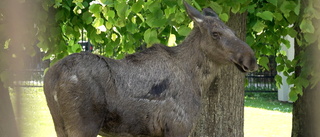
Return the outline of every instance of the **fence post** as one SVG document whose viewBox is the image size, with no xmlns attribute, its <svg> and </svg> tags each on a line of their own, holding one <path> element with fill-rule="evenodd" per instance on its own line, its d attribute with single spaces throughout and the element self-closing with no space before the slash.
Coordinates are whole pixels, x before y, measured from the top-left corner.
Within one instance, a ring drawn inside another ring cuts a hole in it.
<svg viewBox="0 0 320 137">
<path fill-rule="evenodd" d="M 277 73 L 282 77 L 282 84 L 278 90 L 278 100 L 281 101 L 289 101 L 289 97 L 288 97 L 290 90 L 290 88 L 293 86 L 289 86 L 287 82 L 287 77 L 283 75 L 282 71 Z M 288 36 L 286 36 L 286 39 L 290 41 L 290 45 L 291 45 L 289 49 L 286 46 L 282 45 L 282 50 L 285 51 L 289 60 L 293 60 L 294 58 L 294 39 L 292 37 Z"/>
</svg>

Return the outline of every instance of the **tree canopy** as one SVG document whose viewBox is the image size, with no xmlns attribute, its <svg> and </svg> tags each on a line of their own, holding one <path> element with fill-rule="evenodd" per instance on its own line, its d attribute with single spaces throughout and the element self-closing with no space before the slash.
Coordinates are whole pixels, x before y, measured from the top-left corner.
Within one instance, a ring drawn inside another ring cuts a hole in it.
<svg viewBox="0 0 320 137">
<path fill-rule="evenodd" d="M 0 43 L 2 45 L 1 54 L 9 50 L 14 47 L 21 47 L 21 50 L 26 51 L 29 55 L 33 55 L 34 51 L 31 45 L 35 43 L 46 55 L 43 59 L 52 59 L 54 62 L 72 53 L 81 52 L 81 47 L 78 43 L 83 35 L 89 39 L 96 49 L 104 49 L 99 52 L 106 56 L 119 59 L 140 49 L 142 44 L 148 47 L 155 43 L 161 43 L 170 46 L 174 46 L 182 41 L 193 27 L 191 21 L 187 16 L 183 5 L 183 1 L 169 0 L 98 0 L 54 0 L 34 1 L 27 0 L 16 2 L 24 6 L 32 4 L 32 15 L 28 15 L 21 13 L 18 17 L 25 18 L 30 22 L 20 25 L 29 28 L 29 31 L 20 35 L 32 35 L 37 39 L 32 39 L 18 43 L 14 43 L 14 39 L 2 32 L 7 28 L 11 28 L 7 21 L 11 14 L 4 11 L 5 6 L 0 6 L 0 30 L 1 34 Z M 275 56 L 277 64 L 276 70 L 285 74 L 288 78 L 287 82 L 293 85 L 290 94 L 290 99 L 293 101 L 297 100 L 299 94 L 303 94 L 302 89 L 308 86 L 319 82 L 319 78 L 314 76 L 320 72 L 315 71 L 314 67 L 304 67 L 304 64 L 308 63 L 308 58 L 303 51 L 308 45 L 318 42 L 320 35 L 319 28 L 315 27 L 315 22 L 320 20 L 319 10 L 320 12 L 319 1 L 315 0 L 304 1 L 298 0 L 216 0 L 212 1 L 206 0 L 187 0 L 187 2 L 193 5 L 200 10 L 205 7 L 210 7 L 215 10 L 222 20 L 226 22 L 230 20 L 229 13 L 239 13 L 248 12 L 247 34 L 246 41 L 255 51 L 259 64 L 268 70 L 269 56 Z M 284 37 L 289 36 L 294 37 L 301 48 L 301 51 L 292 61 L 288 59 L 285 52 L 281 50 L 281 46 L 291 47 L 289 41 Z M 302 68 L 300 75 L 295 75 L 294 71 L 297 66 Z M 8 73 L 1 73 L 1 80 L 5 81 Z M 281 85 L 281 76 L 276 76 L 277 85 Z M 5 5 L 9 1 L 1 1 L 1 5 Z M 301 4 L 307 5 L 307 7 L 302 9 Z"/>
</svg>

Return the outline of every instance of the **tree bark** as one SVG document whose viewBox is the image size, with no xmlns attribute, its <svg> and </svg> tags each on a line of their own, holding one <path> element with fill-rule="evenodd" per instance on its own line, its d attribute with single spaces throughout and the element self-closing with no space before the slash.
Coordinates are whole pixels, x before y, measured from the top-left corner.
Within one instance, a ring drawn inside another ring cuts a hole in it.
<svg viewBox="0 0 320 137">
<path fill-rule="evenodd" d="M 293 113 L 292 128 L 292 137 L 320 137 L 320 111 L 319 107 L 320 101 L 320 84 L 319 82 L 313 87 L 311 85 L 303 90 L 303 95 L 298 97 L 298 100 L 293 103 L 293 110 L 292 115 Z M 320 69 L 320 50 L 318 46 L 320 41 L 318 39 L 316 42 L 310 45 L 304 46 L 300 46 L 295 42 L 295 56 L 299 56 L 301 52 L 304 53 L 304 61 L 306 61 L 305 65 L 301 67 L 296 67 L 295 72 L 295 76 L 299 76 L 304 66 L 306 68 L 311 68 L 311 71 L 316 72 L 316 73 L 308 77 L 311 79 L 315 77 L 320 77 L 317 73 Z M 308 0 L 306 1 L 301 1 L 301 6 L 302 12 L 313 0 Z M 320 21 L 315 19 L 312 21 L 316 31 L 320 31 Z M 297 32 L 301 32 L 300 27 L 296 27 Z M 300 16 L 303 17 L 305 13 L 301 13 Z M 320 5 L 317 5 L 313 7 L 320 6 Z M 318 4 L 314 1 L 314 4 Z M 314 32 L 319 33 L 320 32 Z M 310 73 L 312 72 L 307 72 Z"/>
<path fill-rule="evenodd" d="M 243 137 L 244 135 L 243 129 L 244 125 L 244 84 L 245 74 L 240 72 L 234 65 L 228 65 L 218 70 L 218 73 L 214 80 L 211 84 L 209 91 L 202 93 L 202 105 L 201 116 L 194 132 L 191 136 L 196 137 Z M 246 19 L 247 13 L 241 14 L 231 14 L 229 21 L 227 24 L 230 28 L 236 32 L 239 37 L 243 40 L 245 40 L 246 32 Z"/>
<path fill-rule="evenodd" d="M 314 88 L 306 88 L 303 92 L 303 96 L 299 96 L 299 98 L 293 105 L 293 120 L 292 137 L 319 137 L 320 135 L 320 126 L 319 128 L 320 122 L 320 117 L 319 119 L 320 113 L 319 108 L 320 100 L 319 102 L 320 94 L 320 84 L 319 84 Z"/>
<path fill-rule="evenodd" d="M 292 115 L 293 113 L 292 130 L 292 137 L 319 137 L 320 135 L 320 112 L 319 108 L 320 100 L 320 83 L 319 83 L 314 87 L 312 89 L 311 85 L 303 90 L 303 95 L 299 96 L 298 100 L 293 103 L 293 110 Z M 309 60 L 304 67 L 309 67 L 313 66 L 315 68 L 313 68 L 315 72 L 320 70 L 320 60 L 319 62 L 320 55 L 320 51 L 318 48 L 318 43 L 314 43 L 313 45 L 309 45 L 307 49 L 302 48 L 296 44 L 295 45 L 296 55 L 297 55 L 301 52 L 305 52 L 309 59 L 311 59 L 309 63 Z M 297 67 L 295 72 L 298 76 L 300 73 L 302 68 L 301 67 Z M 312 76 L 315 77 L 320 77 L 318 76 Z"/>
<path fill-rule="evenodd" d="M 0 136 L 3 137 L 19 137 L 19 135 L 14 113 L 10 98 L 8 89 L 3 86 L 3 82 L 0 81 Z"/>
</svg>

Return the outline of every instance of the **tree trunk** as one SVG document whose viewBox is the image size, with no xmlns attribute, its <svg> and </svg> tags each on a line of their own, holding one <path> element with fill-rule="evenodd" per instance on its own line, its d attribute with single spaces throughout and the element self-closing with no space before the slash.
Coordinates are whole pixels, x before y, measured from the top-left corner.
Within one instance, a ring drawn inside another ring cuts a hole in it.
<svg viewBox="0 0 320 137">
<path fill-rule="evenodd" d="M 320 100 L 319 102 L 320 94 L 320 84 L 319 84 L 314 88 L 308 88 L 303 91 L 303 96 L 299 96 L 299 98 L 293 105 L 293 120 L 292 137 L 319 137 L 320 135 L 320 126 L 319 128 L 320 122 L 320 112 L 319 108 Z"/>
<path fill-rule="evenodd" d="M 15 116 L 13 110 L 13 106 L 12 106 L 10 98 L 8 89 L 3 87 L 3 82 L 0 81 L 0 136 L 3 137 L 19 137 L 17 125 L 15 120 Z"/>
<path fill-rule="evenodd" d="M 202 106 L 201 117 L 192 136 L 195 137 L 206 137 L 204 136 L 213 137 L 243 137 L 244 135 L 243 129 L 244 125 L 244 78 L 245 74 L 240 72 L 234 65 L 228 65 L 218 70 L 218 75 L 214 79 L 214 80 L 211 84 L 209 91 L 202 93 Z M 244 40 L 246 35 L 246 19 L 247 13 L 241 14 L 231 14 L 229 22 L 226 24 L 230 27 L 235 31 L 242 40 Z"/>
<path fill-rule="evenodd" d="M 310 86 L 304 89 L 303 91 L 303 95 L 299 97 L 297 101 L 293 103 L 293 110 L 292 133 L 292 137 L 319 137 L 320 135 L 320 111 L 319 107 L 320 101 L 320 83 L 319 83 L 313 88 Z M 307 62 L 305 67 L 310 67 L 310 65 L 315 66 L 314 70 L 316 71 L 320 71 L 320 62 L 319 60 L 320 56 L 320 52 L 318 48 L 318 43 L 314 43 L 314 44 L 309 46 L 305 50 L 306 54 L 311 61 L 312 62 Z M 299 45 L 295 44 L 296 55 L 297 55 L 304 50 Z M 296 68 L 296 74 L 300 74 L 301 70 L 300 66 L 299 68 Z M 320 77 L 318 76 L 313 76 L 316 77 Z"/>
<path fill-rule="evenodd" d="M 298 100 L 293 103 L 293 110 L 292 115 L 293 113 L 292 128 L 292 137 L 320 137 L 320 111 L 319 107 L 320 101 L 320 83 L 318 82 L 313 88 L 311 85 L 303 90 L 303 95 L 299 96 Z M 318 39 L 316 42 L 310 45 L 306 46 L 300 46 L 295 42 L 295 56 L 299 56 L 301 52 L 307 57 L 304 58 L 306 62 L 304 66 L 300 67 L 296 67 L 295 73 L 298 77 L 302 71 L 302 67 L 309 68 L 314 72 L 313 76 L 309 76 L 309 78 L 320 77 L 319 71 L 320 69 L 320 51 L 318 46 L 320 41 Z M 301 6 L 302 12 L 300 16 L 303 17 L 304 15 L 303 10 L 308 6 L 310 2 L 314 2 L 314 4 L 318 4 L 315 1 L 311 0 L 301 1 Z M 312 21 L 316 31 L 320 31 L 320 21 L 315 19 Z M 301 32 L 297 26 L 297 32 Z M 320 5 L 314 5 L 314 7 L 320 6 Z M 320 32 L 314 32 L 319 33 Z"/>
</svg>

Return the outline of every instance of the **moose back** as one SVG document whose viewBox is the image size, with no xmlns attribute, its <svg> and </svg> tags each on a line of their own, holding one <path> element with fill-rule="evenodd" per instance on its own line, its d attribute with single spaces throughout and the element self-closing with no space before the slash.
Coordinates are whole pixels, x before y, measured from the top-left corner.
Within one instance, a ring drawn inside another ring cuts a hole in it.
<svg viewBox="0 0 320 137">
<path fill-rule="evenodd" d="M 44 83 L 44 89 L 48 106 L 50 110 L 58 137 L 94 137 L 99 134 L 117 136 L 154 136 L 177 137 L 187 137 L 190 133 L 196 124 L 200 110 L 201 104 L 201 96 L 202 92 L 207 91 L 215 75 L 215 72 L 220 66 L 233 63 L 238 67 L 240 71 L 247 72 L 253 71 L 257 69 L 256 59 L 252 50 L 248 45 L 235 36 L 235 34 L 221 21 L 213 10 L 205 8 L 202 13 L 186 3 L 184 3 L 189 17 L 193 20 L 195 25 L 192 31 L 182 43 L 175 47 L 168 47 L 163 45 L 157 44 L 141 52 L 129 55 L 120 61 L 89 53 L 79 53 L 73 54 L 59 61 L 48 70 L 45 76 Z"/>
</svg>

